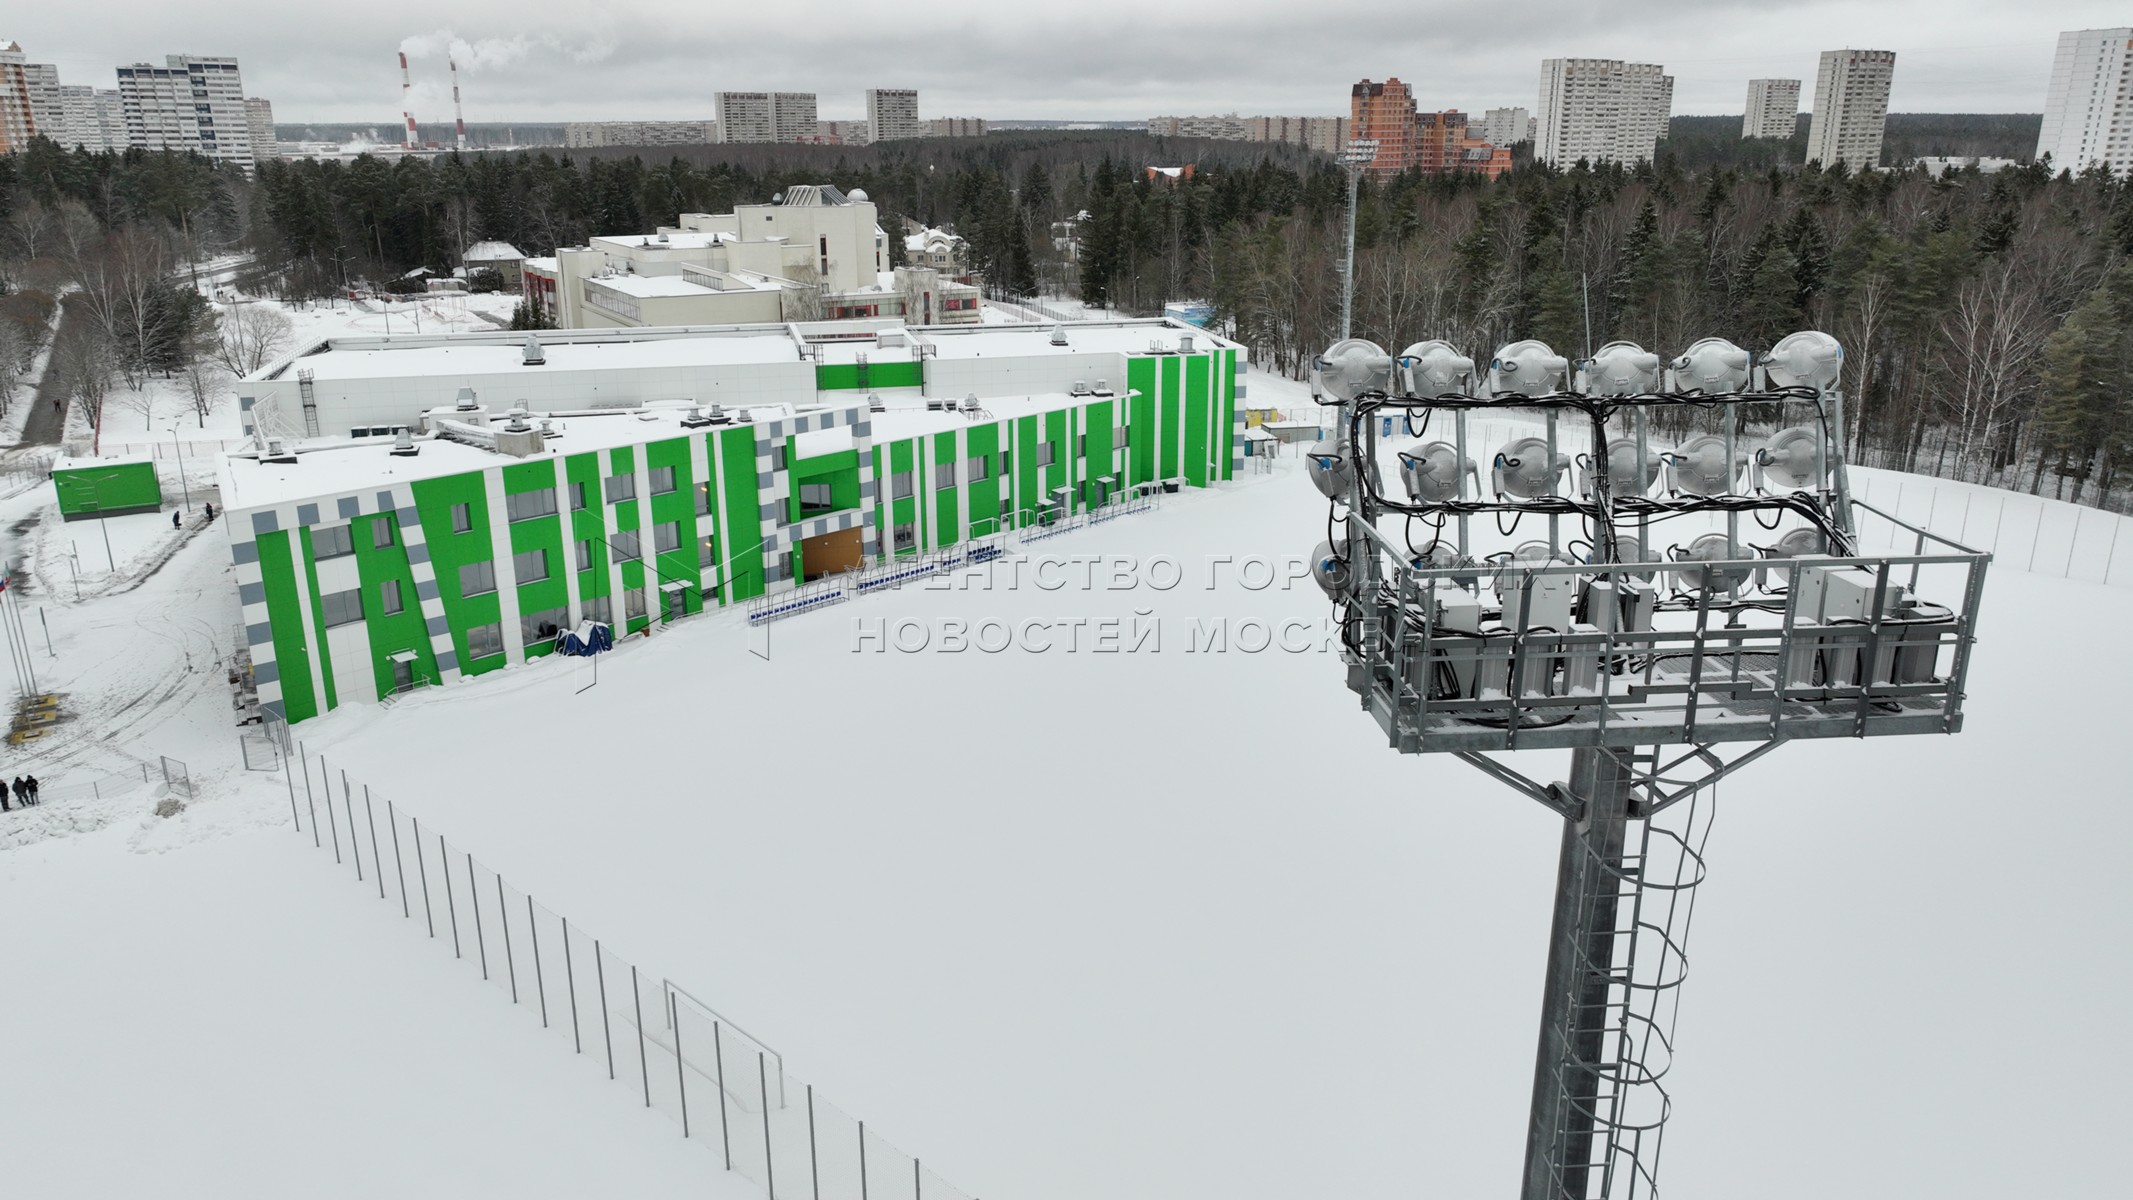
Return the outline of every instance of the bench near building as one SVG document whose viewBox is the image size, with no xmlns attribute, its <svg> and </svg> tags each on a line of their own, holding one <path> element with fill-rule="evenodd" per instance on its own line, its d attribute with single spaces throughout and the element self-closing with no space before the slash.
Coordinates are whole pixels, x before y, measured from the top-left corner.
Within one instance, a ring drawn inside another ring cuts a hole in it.
<svg viewBox="0 0 2133 1200">
<path fill-rule="evenodd" d="M 1155 320 L 1076 325 L 919 329 L 838 325 L 543 333 L 529 346 L 518 333 L 327 339 L 238 384 L 255 450 L 225 455 L 219 473 L 261 706 L 293 723 L 345 704 L 494 670 L 551 652 L 557 633 L 588 619 L 611 624 L 618 636 L 892 555 L 920 553 L 1065 515 L 1165 481 L 1195 487 L 1230 478 L 1242 465 L 1243 359 L 1236 344 L 1174 322 Z"/>
</svg>

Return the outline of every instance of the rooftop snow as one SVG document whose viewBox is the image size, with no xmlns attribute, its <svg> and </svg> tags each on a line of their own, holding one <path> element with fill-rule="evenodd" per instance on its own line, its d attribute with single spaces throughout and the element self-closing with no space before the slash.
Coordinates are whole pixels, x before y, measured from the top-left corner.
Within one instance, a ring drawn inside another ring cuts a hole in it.
<svg viewBox="0 0 2133 1200">
<path fill-rule="evenodd" d="M 150 464 L 153 460 L 149 454 L 132 454 L 128 455 L 106 455 L 94 457 L 83 457 L 61 456 L 53 460 L 49 470 L 56 472 L 121 466 Z"/>
<path fill-rule="evenodd" d="M 926 328 L 920 336 L 935 346 L 941 358 L 1022 357 L 1091 352 L 1148 353 L 1153 342 L 1172 352 L 1178 348 L 1180 335 L 1193 335 L 1197 347 L 1229 347 L 1233 343 L 1180 323 L 1153 320 L 1127 323 L 1065 324 L 1066 346 L 1052 345 L 1050 326 L 978 327 L 965 330 Z"/>
<path fill-rule="evenodd" d="M 589 238 L 589 245 L 599 249 L 639 251 L 648 250 L 704 249 L 725 242 L 739 241 L 737 234 L 711 231 L 667 230 L 649 235 L 600 235 Z"/>
<path fill-rule="evenodd" d="M 667 297 L 717 294 L 718 290 L 704 285 L 682 275 L 653 275 L 619 274 L 593 279 L 593 283 L 633 297 Z"/>
<path fill-rule="evenodd" d="M 523 365 L 523 341 L 515 335 L 484 334 L 401 339 L 335 339 L 326 341 L 324 350 L 295 359 L 292 366 L 312 371 L 319 380 L 416 376 L 492 374 L 525 370 L 563 371 L 798 362 L 798 347 L 784 327 L 760 326 L 740 330 L 646 337 L 643 330 L 619 331 L 610 339 L 541 341 L 547 362 L 542 368 Z"/>
</svg>

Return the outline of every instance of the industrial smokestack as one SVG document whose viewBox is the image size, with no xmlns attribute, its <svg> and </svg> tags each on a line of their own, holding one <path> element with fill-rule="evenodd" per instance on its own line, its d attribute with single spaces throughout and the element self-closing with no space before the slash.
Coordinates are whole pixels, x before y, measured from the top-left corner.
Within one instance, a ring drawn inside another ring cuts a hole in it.
<svg viewBox="0 0 2133 1200">
<path fill-rule="evenodd" d="M 411 74 L 404 50 L 399 53 L 399 62 L 403 75 L 403 117 L 405 121 L 404 150 L 411 151 L 418 149 L 416 120 L 412 114 L 412 91 Z"/>
<path fill-rule="evenodd" d="M 456 128 L 456 149 L 463 153 L 467 148 L 466 133 L 456 69 L 456 59 L 447 59 L 450 66 L 451 86 Z"/>
</svg>

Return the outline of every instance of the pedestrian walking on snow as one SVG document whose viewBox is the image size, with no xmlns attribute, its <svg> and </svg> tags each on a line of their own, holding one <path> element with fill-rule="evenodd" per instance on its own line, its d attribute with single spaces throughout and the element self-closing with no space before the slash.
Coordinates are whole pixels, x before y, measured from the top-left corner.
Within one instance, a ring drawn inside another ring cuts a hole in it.
<svg viewBox="0 0 2133 1200">
<path fill-rule="evenodd" d="M 178 511 L 173 511 L 172 518 L 172 525 L 174 530 L 180 528 L 181 519 L 181 515 Z"/>
<path fill-rule="evenodd" d="M 215 516 L 215 511 L 211 502 L 204 505 L 205 517 L 208 522 L 212 522 Z"/>
<path fill-rule="evenodd" d="M 0 812 L 5 812 L 10 811 L 9 794 L 9 789 L 4 785 L 0 785 Z"/>
<path fill-rule="evenodd" d="M 10 786 L 17 804 L 27 808 L 26 785 L 21 777 L 15 777 Z"/>
<path fill-rule="evenodd" d="M 29 798 L 31 804 L 41 804 L 40 791 L 40 786 L 36 778 L 32 775 L 24 777 Z"/>
</svg>

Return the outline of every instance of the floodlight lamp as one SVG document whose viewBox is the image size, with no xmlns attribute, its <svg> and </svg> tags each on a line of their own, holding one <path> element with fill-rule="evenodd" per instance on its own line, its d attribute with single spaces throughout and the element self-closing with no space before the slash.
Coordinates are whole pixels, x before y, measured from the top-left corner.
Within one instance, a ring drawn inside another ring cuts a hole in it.
<svg viewBox="0 0 2133 1200">
<path fill-rule="evenodd" d="M 1671 552 L 1675 565 L 1668 570 L 1677 589 L 1683 591 L 1728 591 L 1745 585 L 1752 569 L 1745 566 L 1714 567 L 1706 564 L 1746 558 L 1724 533 L 1710 533 L 1698 537 L 1685 550 L 1677 545 Z"/>
<path fill-rule="evenodd" d="M 1615 539 L 1614 561 L 1618 564 L 1656 564 L 1662 561 L 1659 555 L 1648 547 L 1640 535 L 1618 533 Z M 1628 577 L 1648 584 L 1656 577 L 1656 571 L 1627 572 Z"/>
<path fill-rule="evenodd" d="M 1746 452 L 1736 451 L 1729 464 L 1723 437 L 1706 434 L 1692 439 L 1664 457 L 1671 471 L 1673 490 L 1701 496 L 1717 496 L 1732 493 L 1739 470 L 1746 465 Z"/>
<path fill-rule="evenodd" d="M 1613 496 L 1645 495 L 1658 480 L 1662 469 L 1661 454 L 1648 446 L 1644 452 L 1642 470 L 1639 469 L 1637 441 L 1630 437 L 1616 437 L 1608 442 L 1606 463 L 1610 491 Z M 1589 498 L 1595 493 L 1596 476 L 1590 456 L 1580 455 L 1577 462 L 1583 472 L 1581 493 Z"/>
<path fill-rule="evenodd" d="M 1461 484 L 1466 474 L 1475 470 L 1471 460 L 1461 461 L 1454 445 L 1436 440 L 1412 451 L 1403 451 L 1398 455 L 1401 477 L 1411 499 L 1427 503 L 1442 503 L 1460 498 Z"/>
<path fill-rule="evenodd" d="M 1559 453 L 1551 456 L 1546 441 L 1535 436 L 1507 443 L 1495 456 L 1491 467 L 1497 493 L 1532 499 L 1553 495 L 1558 481 L 1570 465 L 1568 457 Z"/>
<path fill-rule="evenodd" d="M 1773 489 L 1790 490 L 1813 488 L 1819 484 L 1821 471 L 1818 455 L 1821 439 L 1816 430 L 1806 427 L 1792 427 L 1777 432 L 1755 452 L 1754 459 L 1764 478 Z"/>
<path fill-rule="evenodd" d="M 1347 339 L 1332 345 L 1314 364 L 1316 389 L 1344 404 L 1353 402 L 1362 392 L 1385 389 L 1390 381 L 1392 361 L 1382 347 L 1363 339 Z"/>
<path fill-rule="evenodd" d="M 1545 395 L 1560 389 L 1568 370 L 1568 361 L 1542 342 L 1529 339 L 1508 344 L 1498 350 L 1492 362 L 1490 377 L 1490 393 L 1497 396 L 1512 394 L 1531 396 Z"/>
<path fill-rule="evenodd" d="M 1792 530 L 1783 535 L 1774 546 L 1763 548 L 1763 554 L 1773 562 L 1759 571 L 1758 585 L 1767 590 L 1790 586 L 1790 567 L 1777 565 L 1778 561 L 1824 552 L 1826 543 L 1820 531 L 1812 527 L 1804 526 Z"/>
<path fill-rule="evenodd" d="M 1416 396 L 1471 395 L 1475 377 L 1475 363 L 1470 356 L 1462 355 L 1448 343 L 1440 340 L 1431 340 L 1410 345 L 1401 353 L 1401 365 L 1407 394 Z"/>
<path fill-rule="evenodd" d="M 1313 578 L 1330 599 L 1337 601 L 1348 595 L 1352 590 L 1353 576 L 1346 561 L 1336 553 L 1330 541 L 1322 540 L 1313 551 L 1311 562 L 1311 573 Z"/>
<path fill-rule="evenodd" d="M 1788 387 L 1803 386 L 1825 391 L 1835 387 L 1841 375 L 1843 349 L 1837 339 L 1818 331 L 1800 331 L 1781 339 L 1764 358 L 1772 382 L 1778 386 Z"/>
<path fill-rule="evenodd" d="M 1602 346 L 1583 366 L 1580 390 L 1590 395 L 1611 396 L 1629 396 L 1647 394 L 1658 389 L 1661 373 L 1660 357 L 1629 341 L 1615 341 Z"/>
<path fill-rule="evenodd" d="M 1741 392 L 1749 382 L 1753 357 L 1747 351 L 1722 338 L 1705 338 L 1694 343 L 1672 363 L 1674 386 L 1677 390 L 1714 394 L 1727 394 Z"/>
<path fill-rule="evenodd" d="M 1321 440 L 1306 453 L 1307 469 L 1312 481 L 1325 497 L 1332 500 L 1345 500 L 1349 498 L 1353 483 L 1353 468 L 1343 445 Z"/>
</svg>

